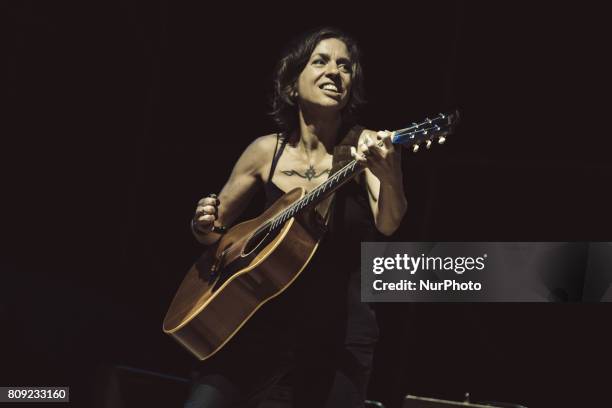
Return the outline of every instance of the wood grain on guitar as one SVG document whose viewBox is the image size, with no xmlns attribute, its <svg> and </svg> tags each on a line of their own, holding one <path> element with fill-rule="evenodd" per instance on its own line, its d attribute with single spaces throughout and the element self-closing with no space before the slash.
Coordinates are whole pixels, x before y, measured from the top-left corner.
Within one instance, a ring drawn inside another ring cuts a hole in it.
<svg viewBox="0 0 612 408">
<path fill-rule="evenodd" d="M 354 160 L 337 171 L 317 187 L 308 193 L 300 187 L 287 192 L 257 218 L 235 225 L 213 246 L 209 247 L 188 272 L 177 292 L 164 319 L 163 330 L 177 341 L 198 359 L 205 360 L 220 350 L 264 303 L 281 294 L 302 272 L 314 254 L 326 228 L 315 208 L 339 188 L 362 171 L 363 167 Z M 392 142 L 414 148 L 422 143 L 429 144 L 435 139 L 442 144 L 457 123 L 458 112 L 447 115 L 441 114 L 410 127 L 393 132 Z"/>
</svg>

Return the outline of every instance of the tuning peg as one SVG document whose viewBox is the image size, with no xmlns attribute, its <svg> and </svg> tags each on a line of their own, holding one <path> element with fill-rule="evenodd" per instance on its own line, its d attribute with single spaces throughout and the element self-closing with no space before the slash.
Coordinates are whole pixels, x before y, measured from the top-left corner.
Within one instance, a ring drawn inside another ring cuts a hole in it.
<svg viewBox="0 0 612 408">
<path fill-rule="evenodd" d="M 430 149 L 432 143 L 431 140 L 427 140 L 426 143 L 426 149 Z"/>
<path fill-rule="evenodd" d="M 419 149 L 419 145 L 418 144 L 414 144 L 412 148 L 413 152 L 416 153 L 417 153 Z"/>
<path fill-rule="evenodd" d="M 446 140 L 447 139 L 443 136 L 440 136 L 438 139 L 438 143 L 440 144 L 444 144 Z"/>
</svg>

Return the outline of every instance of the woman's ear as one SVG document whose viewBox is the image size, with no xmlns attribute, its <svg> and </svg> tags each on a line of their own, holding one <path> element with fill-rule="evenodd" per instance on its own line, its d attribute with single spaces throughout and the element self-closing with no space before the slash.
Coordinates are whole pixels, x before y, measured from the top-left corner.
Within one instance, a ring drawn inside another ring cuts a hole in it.
<svg viewBox="0 0 612 408">
<path fill-rule="evenodd" d="M 283 93 L 284 93 L 285 98 L 283 99 L 287 98 L 288 99 L 288 103 L 293 106 L 293 105 L 297 104 L 297 100 L 298 94 L 296 84 L 293 84 L 286 87 Z"/>
</svg>

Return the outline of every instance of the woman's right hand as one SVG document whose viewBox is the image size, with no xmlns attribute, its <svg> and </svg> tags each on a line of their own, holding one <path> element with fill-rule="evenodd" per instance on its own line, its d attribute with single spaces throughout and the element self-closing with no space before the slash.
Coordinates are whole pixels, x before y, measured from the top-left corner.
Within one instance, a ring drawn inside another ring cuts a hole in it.
<svg viewBox="0 0 612 408">
<path fill-rule="evenodd" d="M 204 233 L 209 233 L 212 229 L 215 221 L 218 217 L 218 207 L 220 202 L 216 195 L 212 194 L 199 200 L 193 220 L 193 225 L 197 232 Z"/>
</svg>

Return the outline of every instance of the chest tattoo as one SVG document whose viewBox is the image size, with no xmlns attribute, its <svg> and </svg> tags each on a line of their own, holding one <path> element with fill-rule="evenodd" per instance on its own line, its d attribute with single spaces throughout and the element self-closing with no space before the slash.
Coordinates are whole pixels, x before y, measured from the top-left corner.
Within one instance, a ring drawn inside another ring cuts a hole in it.
<svg viewBox="0 0 612 408">
<path fill-rule="evenodd" d="M 304 178 L 310 181 L 314 178 L 318 178 L 322 176 L 322 175 L 329 174 L 331 170 L 332 169 L 327 169 L 318 174 L 317 174 L 315 169 L 311 164 L 303 175 L 299 172 L 295 170 L 281 170 L 282 173 L 288 176 L 291 176 L 296 175 L 302 178 Z"/>
</svg>

